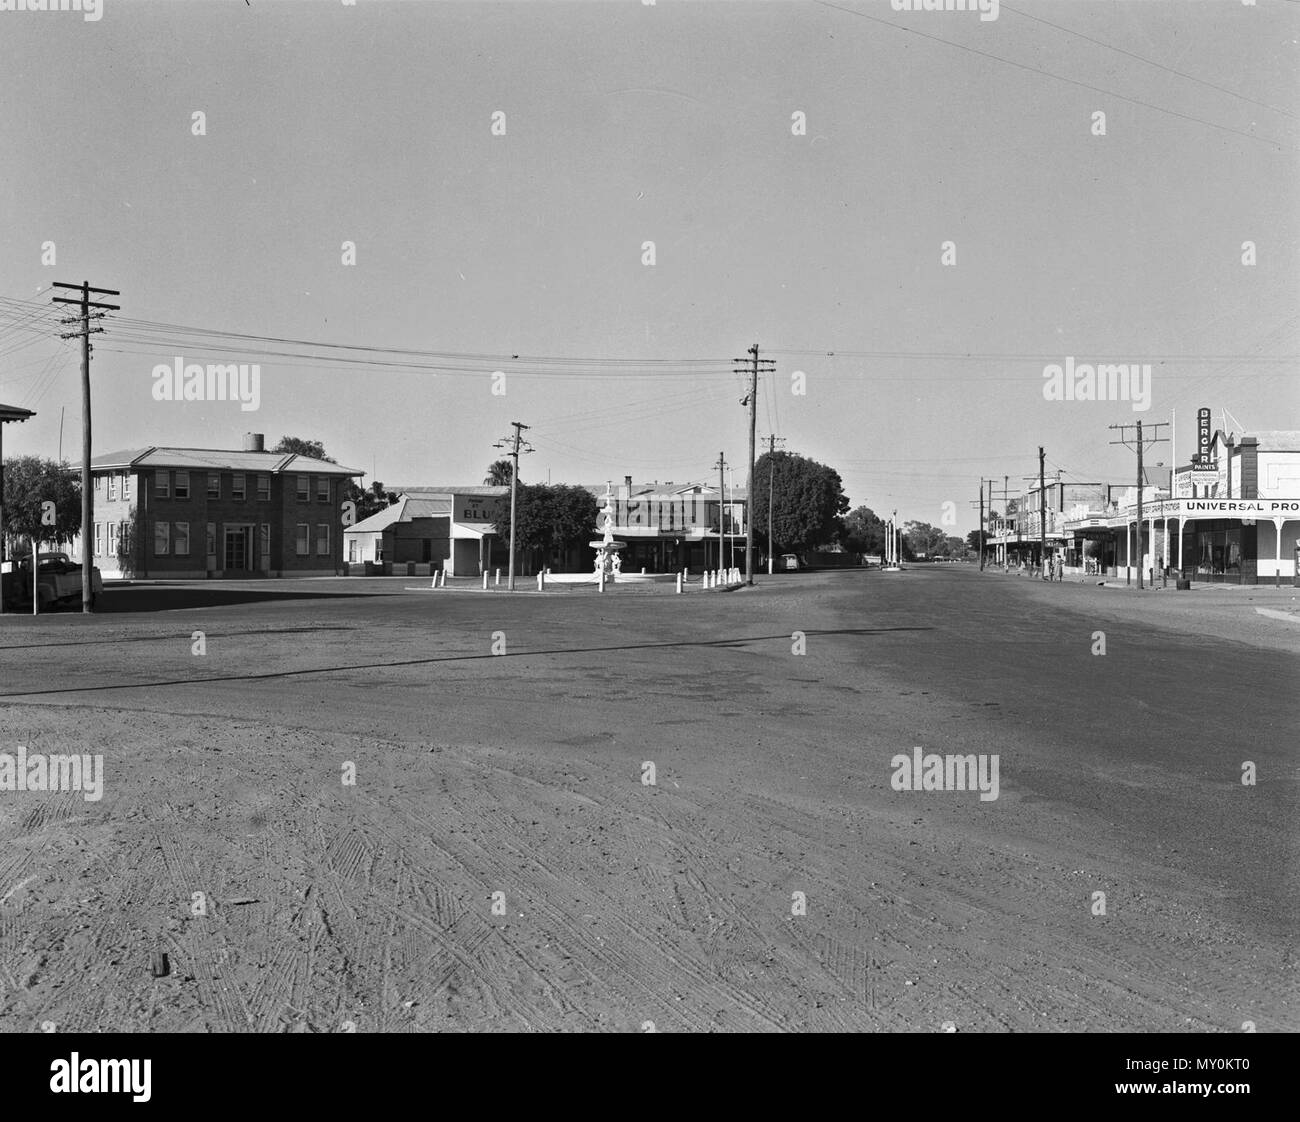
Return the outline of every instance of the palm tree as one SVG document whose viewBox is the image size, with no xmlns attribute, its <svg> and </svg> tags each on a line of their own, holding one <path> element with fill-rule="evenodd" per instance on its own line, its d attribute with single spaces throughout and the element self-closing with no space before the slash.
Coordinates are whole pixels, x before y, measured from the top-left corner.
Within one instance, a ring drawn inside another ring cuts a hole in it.
<svg viewBox="0 0 1300 1122">
<path fill-rule="evenodd" d="M 511 484 L 513 472 L 513 465 L 511 459 L 501 459 L 494 462 L 489 466 L 487 475 L 484 479 L 484 484 L 498 486 Z"/>
</svg>

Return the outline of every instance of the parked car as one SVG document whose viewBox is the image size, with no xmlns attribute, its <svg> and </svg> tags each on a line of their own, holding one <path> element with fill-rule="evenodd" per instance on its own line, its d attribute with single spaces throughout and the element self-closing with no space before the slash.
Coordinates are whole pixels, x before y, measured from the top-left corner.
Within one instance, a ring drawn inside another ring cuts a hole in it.
<svg viewBox="0 0 1300 1122">
<path fill-rule="evenodd" d="M 64 552 L 39 553 L 39 570 L 36 583 L 40 609 L 44 610 L 60 604 L 80 604 L 82 597 L 82 568 Z M 32 581 L 31 554 L 4 563 L 0 578 L 0 591 L 7 609 L 30 609 L 32 601 Z M 92 567 L 91 578 L 92 606 L 104 590 L 99 569 Z"/>
<path fill-rule="evenodd" d="M 778 567 L 784 570 L 799 570 L 802 566 L 797 555 L 788 553 L 781 556 Z"/>
</svg>

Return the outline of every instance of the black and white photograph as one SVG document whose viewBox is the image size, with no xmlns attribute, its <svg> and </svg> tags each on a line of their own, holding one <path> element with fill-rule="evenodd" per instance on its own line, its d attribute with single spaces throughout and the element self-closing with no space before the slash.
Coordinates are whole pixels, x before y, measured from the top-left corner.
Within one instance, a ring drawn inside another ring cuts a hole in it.
<svg viewBox="0 0 1300 1122">
<path fill-rule="evenodd" d="M 96 1093 L 147 1102 L 173 1034 L 678 1033 L 1063 1034 L 1116 1039 L 1083 1102 L 1250 1096 L 1253 1036 L 1300 1030 L 1300 379 L 1300 2 L 1244 0 L 0 0 L 0 848 L 0 1033 L 39 1036 L 54 1061 L 24 1075 L 45 1095 Z M 187 1079 L 219 1061 L 189 1046 Z M 969 1038 L 925 1054 L 974 1056 Z"/>
</svg>

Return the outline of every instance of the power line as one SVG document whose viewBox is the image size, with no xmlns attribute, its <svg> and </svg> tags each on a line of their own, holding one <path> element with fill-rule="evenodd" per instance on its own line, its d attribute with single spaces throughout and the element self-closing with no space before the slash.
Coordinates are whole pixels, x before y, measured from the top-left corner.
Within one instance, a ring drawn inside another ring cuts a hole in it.
<svg viewBox="0 0 1300 1122">
<path fill-rule="evenodd" d="M 897 31 L 908 33 L 1032 73 L 1149 109 L 1187 121 L 1200 124 L 1267 144 L 1281 150 L 1287 147 L 1278 141 L 1173 110 L 1123 94 L 1058 74 L 931 34 L 832 3 L 828 0 L 816 0 L 823 6 L 878 23 Z"/>
<path fill-rule="evenodd" d="M 1002 2 L 999 10 L 1012 12 L 1017 15 L 1102 47 L 1187 80 L 1259 107 L 1296 119 L 1299 115 L 1290 111 L 1247 96 L 1193 75 L 1180 71 L 1151 59 L 1026 12 Z"/>
</svg>

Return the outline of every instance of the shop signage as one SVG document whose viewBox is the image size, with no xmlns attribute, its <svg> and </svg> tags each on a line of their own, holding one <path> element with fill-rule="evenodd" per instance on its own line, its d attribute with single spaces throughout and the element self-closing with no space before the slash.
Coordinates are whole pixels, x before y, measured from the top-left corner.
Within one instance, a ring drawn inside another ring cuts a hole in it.
<svg viewBox="0 0 1300 1122">
<path fill-rule="evenodd" d="M 1197 451 L 1192 463 L 1207 466 L 1210 462 L 1210 452 L 1212 440 L 1211 429 L 1211 409 L 1207 407 L 1198 408 L 1197 421 L 1198 436 Z"/>
<path fill-rule="evenodd" d="M 1285 500 L 1279 499 L 1177 499 L 1144 504 L 1143 519 L 1168 517 L 1248 519 L 1282 517 L 1290 519 L 1300 518 L 1300 499 Z M 1132 518 L 1136 513 L 1135 508 L 1130 508 L 1123 517 Z"/>
</svg>

